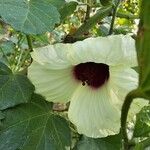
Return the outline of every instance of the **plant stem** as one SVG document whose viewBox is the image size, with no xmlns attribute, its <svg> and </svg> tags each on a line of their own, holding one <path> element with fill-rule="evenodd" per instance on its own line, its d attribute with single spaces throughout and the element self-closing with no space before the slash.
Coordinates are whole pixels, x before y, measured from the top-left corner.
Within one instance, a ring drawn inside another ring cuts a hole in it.
<svg viewBox="0 0 150 150">
<path fill-rule="evenodd" d="M 129 93 L 128 94 L 126 97 L 122 107 L 121 116 L 121 130 L 123 142 L 124 149 L 127 150 L 129 149 L 129 142 L 127 133 L 126 129 L 126 125 L 128 113 L 130 106 L 134 98 L 138 97 L 139 93 L 138 90 L 134 90 Z"/>
<path fill-rule="evenodd" d="M 16 71 L 19 71 L 21 67 L 25 62 L 31 51 L 33 51 L 32 41 L 30 35 L 26 35 L 27 43 L 28 43 L 28 49 L 25 54 L 24 57 L 22 58 L 22 61 L 21 58 L 19 59 L 19 63 L 17 65 Z M 22 55 L 23 53 L 21 53 L 20 57 L 22 57 Z M 21 60 L 21 61 L 20 61 Z"/>
<path fill-rule="evenodd" d="M 25 54 L 23 58 L 22 59 L 22 60 L 18 66 L 17 70 L 15 71 L 19 71 L 22 65 L 24 64 L 30 53 L 30 49 L 28 49 Z"/>
<path fill-rule="evenodd" d="M 26 35 L 28 46 L 31 52 L 32 50 L 33 52 L 33 49 L 31 37 L 30 35 Z"/>
<path fill-rule="evenodd" d="M 89 5 L 87 5 L 86 15 L 85 16 L 84 23 L 88 22 L 87 21 L 90 17 L 90 11 L 91 9 Z"/>
<path fill-rule="evenodd" d="M 21 50 L 18 60 L 17 64 L 14 71 L 18 71 L 20 69 L 19 65 L 20 67 L 20 63 L 23 55 L 23 52 L 25 51 Z"/>
<path fill-rule="evenodd" d="M 119 12 L 117 12 L 116 15 L 116 17 L 128 19 L 132 20 L 137 19 L 139 19 L 139 15 L 126 14 Z"/>
<path fill-rule="evenodd" d="M 111 35 L 113 32 L 114 25 L 115 19 L 117 13 L 117 9 L 119 5 L 121 0 L 118 0 L 116 4 L 113 9 L 112 18 L 111 24 L 110 27 L 109 34 L 107 35 Z"/>
<path fill-rule="evenodd" d="M 23 38 L 22 34 L 20 33 L 18 33 L 18 40 L 16 45 L 15 46 L 15 52 L 12 60 L 13 60 L 11 64 L 12 64 L 12 68 L 11 66 L 13 72 L 14 70 L 15 72 L 16 67 L 15 64 L 17 63 L 17 59 L 16 58 L 18 54 L 18 48 L 19 50 L 22 44 L 24 39 Z"/>
<path fill-rule="evenodd" d="M 88 19 L 87 21 L 83 23 L 73 35 L 73 37 L 76 37 L 77 38 L 81 36 L 88 31 L 96 24 L 100 21 L 105 17 L 109 15 L 112 10 L 112 6 L 106 6 L 108 7 L 104 7 L 98 10 L 96 14 Z"/>
</svg>

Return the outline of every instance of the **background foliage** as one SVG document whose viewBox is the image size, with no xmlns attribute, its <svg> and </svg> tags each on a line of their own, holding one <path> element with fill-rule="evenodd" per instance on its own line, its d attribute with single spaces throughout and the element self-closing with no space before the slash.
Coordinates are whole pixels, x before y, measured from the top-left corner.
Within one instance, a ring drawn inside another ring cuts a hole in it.
<svg viewBox="0 0 150 150">
<path fill-rule="evenodd" d="M 144 107 L 136 116 L 136 121 L 131 122 L 134 125 L 126 124 L 127 114 L 130 105 L 134 97 L 140 97 L 150 99 L 150 70 L 148 65 L 150 64 L 150 47 L 149 43 L 150 39 L 150 20 L 149 16 L 150 12 L 150 1 L 146 0 L 80 0 L 76 1 L 54 0 L 0 0 L 0 121 L 0 150 L 63 150 L 67 149 L 78 150 L 109 150 L 130 149 L 141 150 L 150 148 L 150 106 Z M 79 135 L 72 124 L 68 120 L 66 116 L 66 106 L 57 107 L 60 105 L 46 102 L 42 96 L 34 94 L 34 86 L 28 79 L 26 75 L 28 66 L 30 65 L 32 61 L 30 53 L 34 48 L 59 42 L 70 43 L 93 36 L 106 36 L 112 34 L 129 34 L 136 39 L 137 45 L 137 51 L 139 66 L 138 70 L 140 74 L 139 84 L 139 88 L 128 95 L 124 104 L 122 111 L 122 129 L 120 134 L 104 138 L 94 139 Z M 133 134 L 132 138 L 128 139 L 126 133 L 126 128 L 130 129 L 130 134 Z M 140 20 L 139 31 L 138 30 L 138 24 Z"/>
</svg>

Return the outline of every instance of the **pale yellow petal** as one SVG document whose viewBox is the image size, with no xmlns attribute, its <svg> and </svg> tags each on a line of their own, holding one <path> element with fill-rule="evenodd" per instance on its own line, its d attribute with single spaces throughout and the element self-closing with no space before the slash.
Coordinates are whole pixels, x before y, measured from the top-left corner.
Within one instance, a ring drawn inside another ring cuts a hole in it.
<svg viewBox="0 0 150 150">
<path fill-rule="evenodd" d="M 28 76 L 31 81 L 35 86 L 36 90 L 36 92 L 44 96 L 45 96 L 46 100 L 56 102 L 65 102 L 69 101 L 72 94 L 76 88 L 78 84 L 74 79 L 72 71 L 72 67 L 64 69 L 56 69 L 56 70 L 45 68 L 45 65 L 42 65 L 36 62 L 33 62 L 29 68 L 28 72 Z"/>
<path fill-rule="evenodd" d="M 106 136 L 115 134 L 119 133 L 120 125 L 120 113 L 112 103 L 111 101 L 112 97 L 110 96 L 110 92 L 107 88 L 107 86 L 102 87 L 98 90 L 94 90 L 86 86 L 79 86 L 78 88 L 73 95 L 71 99 L 71 101 L 68 114 L 69 118 L 76 126 L 79 133 L 82 134 L 86 135 L 86 136 L 95 138 L 102 137 L 106 137 Z"/>
<path fill-rule="evenodd" d="M 136 52 L 135 47 L 135 42 L 130 36 L 126 35 L 110 35 L 112 36 L 104 37 L 90 38 L 86 39 L 83 41 L 79 41 L 73 44 L 72 46 L 72 50 L 70 51 L 69 52 L 69 56 L 68 58 L 73 65 L 80 63 L 91 62 L 102 63 L 107 64 L 111 66 L 121 65 L 130 67 L 138 65 L 137 64 Z"/>
</svg>

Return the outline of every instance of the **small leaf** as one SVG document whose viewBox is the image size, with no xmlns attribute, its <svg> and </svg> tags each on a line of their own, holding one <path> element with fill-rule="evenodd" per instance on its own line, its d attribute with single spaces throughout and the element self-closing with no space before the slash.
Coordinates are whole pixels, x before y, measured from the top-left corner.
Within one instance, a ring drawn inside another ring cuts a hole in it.
<svg viewBox="0 0 150 150">
<path fill-rule="evenodd" d="M 63 118 L 59 116 L 52 113 L 52 104 L 45 101 L 42 97 L 38 95 L 34 95 L 32 100 L 30 103 L 18 105 L 17 107 L 6 110 L 2 112 L 5 114 L 6 118 L 2 120 L 2 128 L 0 134 L 0 149 L 3 150 L 14 150 L 18 149 L 25 150 L 65 150 L 65 146 L 70 146 L 71 140 L 70 130 L 67 121 Z"/>
<path fill-rule="evenodd" d="M 148 138 L 141 141 L 135 145 L 134 150 L 149 150 L 150 148 L 150 137 L 148 137 Z"/>
<path fill-rule="evenodd" d="M 34 87 L 27 78 L 26 76 L 18 74 L 13 74 L 9 68 L 5 65 L 2 63 L 0 63 L 0 108 L 1 110 L 4 109 L 14 106 L 18 104 L 27 102 L 29 101 L 34 90 Z"/>
<path fill-rule="evenodd" d="M 43 33 L 47 31 L 52 31 L 56 23 L 59 23 L 59 17 L 60 17 L 59 13 L 55 7 L 47 0 L 5 0 L 0 0 L 0 15 L 6 23 L 10 24 L 13 27 L 17 30 L 23 32 L 27 34 L 39 34 Z"/>
<path fill-rule="evenodd" d="M 77 2 L 68 2 L 70 3 L 66 3 L 59 11 L 61 16 L 61 21 L 63 21 L 67 18 L 66 17 L 71 15 L 75 10 L 78 4 Z"/>
<path fill-rule="evenodd" d="M 99 138 L 95 139 L 93 138 L 83 137 L 81 141 L 78 142 L 74 150 L 119 150 L 121 147 L 121 136 L 119 135 L 112 135 L 114 136 L 109 136 L 105 138 Z"/>
<path fill-rule="evenodd" d="M 103 36 L 107 36 L 109 32 L 109 30 L 107 26 L 103 25 L 102 24 L 99 28 L 100 32 L 100 35 Z"/>
<path fill-rule="evenodd" d="M 112 0 L 100 0 L 100 3 L 104 6 L 110 5 L 112 2 Z"/>
<path fill-rule="evenodd" d="M 137 117 L 134 131 L 134 137 L 148 136 L 148 135 L 150 132 L 150 106 L 144 106 L 146 107 L 142 108 L 142 110 L 138 113 L 136 117 Z"/>
</svg>

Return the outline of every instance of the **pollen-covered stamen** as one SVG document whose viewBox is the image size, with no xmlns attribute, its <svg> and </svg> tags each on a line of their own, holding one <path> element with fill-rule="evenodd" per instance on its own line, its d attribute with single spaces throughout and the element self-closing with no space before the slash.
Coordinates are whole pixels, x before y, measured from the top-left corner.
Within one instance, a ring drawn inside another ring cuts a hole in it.
<svg viewBox="0 0 150 150">
<path fill-rule="evenodd" d="M 108 80 L 109 76 L 109 66 L 105 64 L 101 63 L 87 62 L 86 63 L 82 63 L 75 66 L 73 72 L 76 79 L 82 81 L 82 85 L 86 85 L 86 84 L 94 88 L 98 88 L 100 87 Z"/>
</svg>

